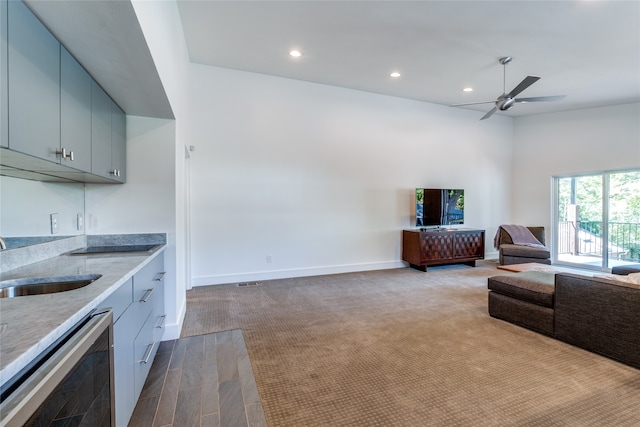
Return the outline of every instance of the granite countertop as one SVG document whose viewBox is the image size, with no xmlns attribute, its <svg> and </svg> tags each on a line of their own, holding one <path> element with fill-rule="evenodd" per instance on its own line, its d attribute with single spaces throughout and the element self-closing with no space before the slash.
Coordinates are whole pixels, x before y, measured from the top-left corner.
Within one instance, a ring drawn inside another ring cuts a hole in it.
<svg viewBox="0 0 640 427">
<path fill-rule="evenodd" d="M 153 259 L 164 251 L 166 244 L 160 244 L 151 252 L 90 255 L 72 255 L 64 254 L 8 271 L 0 274 L 0 280 L 37 277 L 70 276 L 90 274 L 102 274 L 101 278 L 82 288 L 70 291 L 49 294 L 0 299 L 0 384 L 4 384 L 62 335 L 102 302 L 124 283 Z"/>
</svg>

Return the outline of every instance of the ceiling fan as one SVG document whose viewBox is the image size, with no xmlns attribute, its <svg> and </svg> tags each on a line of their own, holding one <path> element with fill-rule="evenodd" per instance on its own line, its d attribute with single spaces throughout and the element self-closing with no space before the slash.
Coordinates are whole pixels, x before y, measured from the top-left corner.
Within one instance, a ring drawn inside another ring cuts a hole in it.
<svg viewBox="0 0 640 427">
<path fill-rule="evenodd" d="M 556 101 L 565 98 L 567 95 L 546 96 L 523 98 L 517 98 L 515 97 L 541 78 L 540 77 L 532 76 L 528 76 L 519 83 L 514 89 L 507 93 L 505 88 L 506 84 L 506 65 L 513 60 L 510 56 L 499 58 L 499 62 L 503 65 L 503 94 L 498 97 L 495 101 L 486 101 L 449 105 L 453 107 L 481 104 L 495 103 L 494 107 L 479 120 L 487 119 L 498 110 L 505 111 L 511 108 L 515 103 L 538 102 Z"/>
</svg>

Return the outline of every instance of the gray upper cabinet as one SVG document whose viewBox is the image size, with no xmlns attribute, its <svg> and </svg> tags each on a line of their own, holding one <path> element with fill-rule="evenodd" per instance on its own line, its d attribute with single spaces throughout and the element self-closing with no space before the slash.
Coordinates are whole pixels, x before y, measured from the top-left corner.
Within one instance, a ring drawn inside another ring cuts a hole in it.
<svg viewBox="0 0 640 427">
<path fill-rule="evenodd" d="M 57 161 L 60 144 L 60 44 L 55 38 L 21 1 L 9 1 L 8 6 L 8 37 L 9 149 L 52 161 Z"/>
<path fill-rule="evenodd" d="M 111 183 L 124 183 L 126 162 L 126 117 L 124 113 L 72 55 L 48 30 L 21 0 L 0 0 L 0 66 L 0 123 L 0 174 L 44 181 Z"/>
<path fill-rule="evenodd" d="M 91 105 L 92 127 L 92 142 L 91 165 L 91 170 L 93 174 L 106 178 L 112 178 L 111 169 L 111 131 L 111 100 L 101 87 L 93 81 L 92 86 L 92 101 Z"/>
<path fill-rule="evenodd" d="M 93 174 L 120 182 L 126 182 L 126 116 L 97 83 L 93 82 L 92 87 L 92 142 L 91 169 Z"/>
<path fill-rule="evenodd" d="M 0 147 L 8 147 L 8 82 L 7 73 L 8 69 L 7 54 L 7 42 L 8 32 L 7 13 L 7 0 L 0 0 Z"/>
<path fill-rule="evenodd" d="M 60 120 L 61 132 L 61 144 L 60 149 L 64 151 L 65 156 L 61 158 L 61 162 L 72 168 L 91 173 L 91 148 L 92 126 L 91 101 L 92 91 L 92 80 L 90 76 L 68 51 L 62 46 L 61 51 L 61 80 L 60 84 L 61 108 Z"/>
<path fill-rule="evenodd" d="M 126 182 L 126 117 L 123 111 L 114 103 L 112 103 L 112 149 L 112 172 L 115 180 L 122 182 Z"/>
</svg>

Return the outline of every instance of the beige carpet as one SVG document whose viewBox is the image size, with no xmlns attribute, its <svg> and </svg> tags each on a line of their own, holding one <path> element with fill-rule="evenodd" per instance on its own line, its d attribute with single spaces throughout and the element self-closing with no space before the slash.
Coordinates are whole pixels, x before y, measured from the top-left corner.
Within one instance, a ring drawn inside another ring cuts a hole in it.
<svg viewBox="0 0 640 427">
<path fill-rule="evenodd" d="M 188 292 L 187 313 L 182 335 L 187 336 L 240 328 L 243 332 L 268 424 L 272 427 L 285 426 L 640 426 L 640 371 L 603 357 L 488 316 L 486 277 L 503 273 L 490 262 L 479 262 L 478 267 L 454 266 L 431 268 L 425 273 L 409 269 L 403 269 L 268 281 L 257 286 L 239 287 L 234 284 L 195 288 Z"/>
</svg>

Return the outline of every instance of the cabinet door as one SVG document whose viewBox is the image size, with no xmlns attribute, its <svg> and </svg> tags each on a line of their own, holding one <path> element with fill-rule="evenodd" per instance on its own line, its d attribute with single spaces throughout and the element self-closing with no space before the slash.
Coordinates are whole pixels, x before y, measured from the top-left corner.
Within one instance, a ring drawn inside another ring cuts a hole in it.
<svg viewBox="0 0 640 427">
<path fill-rule="evenodd" d="M 60 44 L 52 35 L 21 1 L 9 1 L 8 6 L 8 68 L 9 108 L 11 112 L 9 116 L 9 147 L 14 150 L 52 161 L 58 161 L 57 152 L 60 148 Z"/>
<path fill-rule="evenodd" d="M 136 402 L 134 383 L 135 368 L 134 361 L 134 348 L 133 344 L 138 332 L 137 328 L 132 327 L 135 319 L 135 312 L 129 307 L 114 325 L 114 377 L 116 420 L 116 426 L 127 426 L 134 409 Z"/>
<path fill-rule="evenodd" d="M 8 72 L 7 51 L 7 32 L 8 28 L 7 21 L 7 0 L 0 0 L 0 147 L 8 147 L 8 80 L 7 76 Z"/>
<path fill-rule="evenodd" d="M 454 237 L 454 254 L 455 258 L 484 258 L 484 232 L 468 232 L 466 233 L 457 233 Z"/>
<path fill-rule="evenodd" d="M 69 157 L 61 159 L 61 163 L 82 171 L 91 172 L 91 147 L 92 127 L 91 102 L 92 80 L 90 76 L 65 48 L 61 46 L 61 147 L 67 151 L 73 153 L 73 161 Z"/>
<path fill-rule="evenodd" d="M 126 182 L 126 117 L 124 113 L 116 104 L 112 102 L 112 157 L 111 162 L 112 170 L 115 171 L 114 179 L 121 182 Z"/>
<path fill-rule="evenodd" d="M 107 178 L 112 178 L 111 169 L 111 101 L 108 96 L 97 83 L 92 82 L 92 106 L 91 111 L 92 121 L 91 156 L 91 170 L 93 174 Z"/>
<path fill-rule="evenodd" d="M 423 261 L 443 260 L 452 259 L 453 257 L 453 238 L 451 235 L 442 233 L 431 235 L 423 235 L 421 240 L 422 254 L 424 257 Z"/>
</svg>

